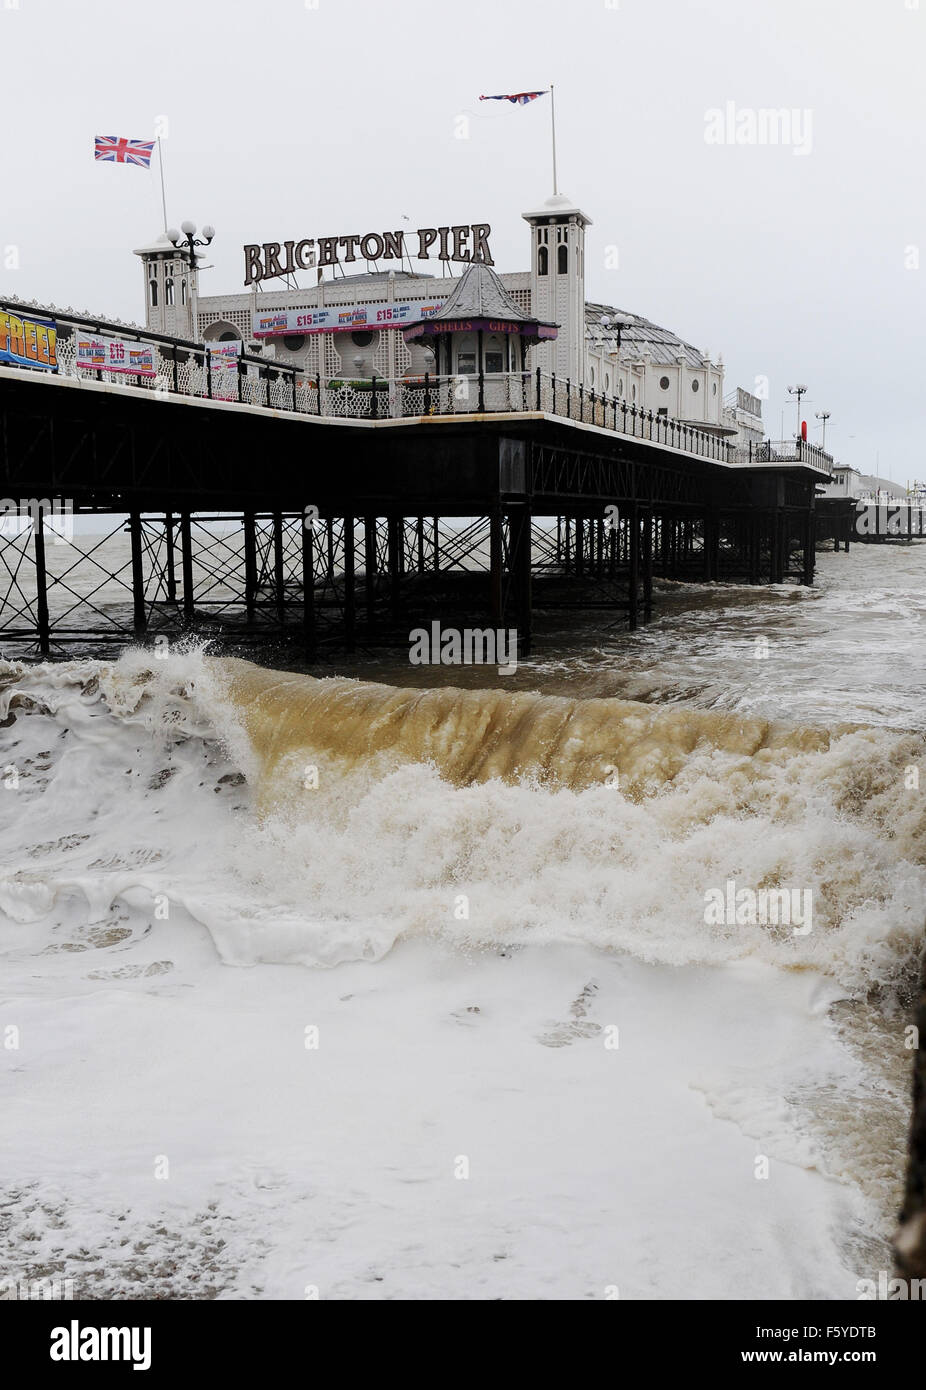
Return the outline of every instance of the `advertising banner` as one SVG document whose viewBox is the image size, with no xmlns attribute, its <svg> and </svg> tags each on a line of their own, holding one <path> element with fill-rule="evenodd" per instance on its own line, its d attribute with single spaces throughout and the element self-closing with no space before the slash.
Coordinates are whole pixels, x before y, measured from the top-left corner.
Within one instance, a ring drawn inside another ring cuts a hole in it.
<svg viewBox="0 0 926 1390">
<path fill-rule="evenodd" d="M 157 375 L 154 357 L 154 346 L 134 341 L 88 334 L 77 331 L 75 335 L 76 353 L 76 366 L 81 369 L 153 377 Z"/>
<path fill-rule="evenodd" d="M 4 310 L 0 315 L 0 363 L 31 367 L 46 371 L 57 372 L 56 342 L 57 338 L 56 325 L 53 320 L 18 315 Z"/>
<path fill-rule="evenodd" d="M 211 394 L 214 399 L 231 400 L 238 398 L 238 360 L 242 344 L 238 341 L 230 341 L 209 344 L 209 367 L 211 375 Z"/>
<path fill-rule="evenodd" d="M 441 303 L 401 302 L 390 304 L 349 305 L 328 306 L 315 309 L 288 309 L 259 311 L 252 314 L 252 334 L 254 338 L 342 331 L 375 330 L 379 328 L 402 327 L 419 319 L 431 317 L 442 307 Z"/>
</svg>

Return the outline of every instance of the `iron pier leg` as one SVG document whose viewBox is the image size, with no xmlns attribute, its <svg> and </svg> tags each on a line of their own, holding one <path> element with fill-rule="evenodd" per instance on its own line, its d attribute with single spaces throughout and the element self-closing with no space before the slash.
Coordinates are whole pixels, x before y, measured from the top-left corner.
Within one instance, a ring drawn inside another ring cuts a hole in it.
<svg viewBox="0 0 926 1390">
<path fill-rule="evenodd" d="M 281 511 L 274 511 L 273 516 L 274 581 L 277 615 L 281 628 L 285 623 L 284 551 L 283 542 L 283 523 Z"/>
<path fill-rule="evenodd" d="M 371 630 L 375 626 L 376 568 L 377 564 L 376 543 L 376 517 L 368 515 L 364 519 L 364 555 L 367 621 Z"/>
<path fill-rule="evenodd" d="M 316 644 L 316 628 L 314 570 L 314 529 L 304 518 L 302 528 L 302 580 L 303 602 L 303 633 L 305 649 L 310 653 L 314 652 Z"/>
<path fill-rule="evenodd" d="M 500 510 L 495 506 L 490 515 L 490 599 L 492 620 L 497 629 L 503 625 L 503 579 L 502 575 L 503 563 L 502 522 Z"/>
<path fill-rule="evenodd" d="M 130 531 L 131 561 L 133 600 L 133 626 L 136 637 L 142 636 L 146 628 L 145 590 L 143 566 L 141 516 L 139 510 L 131 510 L 129 519 Z"/>
<path fill-rule="evenodd" d="M 628 519 L 629 531 L 629 566 L 628 589 L 628 614 L 629 630 L 636 630 L 638 622 L 638 591 L 640 548 L 640 522 L 637 504 L 632 502 Z"/>
<path fill-rule="evenodd" d="M 344 573 L 344 612 L 345 644 L 349 651 L 354 650 L 355 644 L 356 603 L 354 521 L 353 516 L 346 516 L 343 525 Z"/>
<path fill-rule="evenodd" d="M 400 536 L 399 530 L 400 518 L 389 516 L 387 522 L 387 545 L 390 591 L 390 600 L 391 616 L 394 622 L 398 620 L 400 612 L 400 550 L 399 546 Z"/>
<path fill-rule="evenodd" d="M 177 588 L 175 566 L 174 539 L 174 519 L 172 511 L 165 514 L 166 564 L 166 597 L 169 602 L 176 602 L 177 596 Z"/>
<path fill-rule="evenodd" d="M 36 577 L 36 613 L 38 637 L 40 653 L 44 656 L 49 654 L 50 646 L 50 625 L 47 598 L 47 578 L 44 533 L 44 508 L 40 506 L 35 511 L 33 531 Z"/>
<path fill-rule="evenodd" d="M 520 649 L 525 654 L 529 653 L 532 639 L 532 554 L 531 511 L 528 504 L 510 514 L 511 550 L 516 571 Z"/>
<path fill-rule="evenodd" d="M 183 610 L 184 625 L 191 626 L 194 620 L 193 563 L 191 529 L 191 515 L 188 509 L 181 512 L 180 524 L 181 532 L 182 562 Z"/>
<path fill-rule="evenodd" d="M 255 605 L 257 584 L 256 536 L 256 519 L 253 509 L 248 508 L 243 514 L 244 535 L 245 601 L 247 620 L 249 624 L 254 624 L 256 611 Z"/>
</svg>

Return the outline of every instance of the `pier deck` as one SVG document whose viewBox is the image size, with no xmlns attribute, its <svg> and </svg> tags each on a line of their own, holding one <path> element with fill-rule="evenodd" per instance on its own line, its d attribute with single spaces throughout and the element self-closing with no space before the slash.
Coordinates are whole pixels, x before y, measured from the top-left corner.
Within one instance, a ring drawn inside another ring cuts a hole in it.
<svg viewBox="0 0 926 1390">
<path fill-rule="evenodd" d="M 238 399 L 211 399 L 208 362 L 186 390 L 0 367 L 0 489 L 8 513 L 32 517 L 32 526 L 6 528 L 0 539 L 0 630 L 4 650 L 66 651 L 75 643 L 127 641 L 209 625 L 293 637 L 311 651 L 320 643 L 392 640 L 412 612 L 453 602 L 454 584 L 435 581 L 467 575 L 466 603 L 494 626 L 516 627 L 522 652 L 530 647 L 534 602 L 625 611 L 630 628 L 652 616 L 652 579 L 813 582 L 816 485 L 829 476 L 815 452 L 793 461 L 743 463 L 718 436 L 532 376 L 518 378 L 522 409 L 461 410 L 434 382 L 417 388 L 410 405 L 430 404 L 427 414 L 379 416 L 374 389 L 356 416 L 299 409 L 305 387 L 262 361 L 253 380 L 239 363 Z M 115 538 L 127 528 L 132 560 L 107 570 L 107 548 L 89 526 Z M 105 602 L 90 599 L 75 578 L 86 563 L 96 564 L 109 583 Z M 72 517 L 65 574 L 51 532 L 61 529 L 56 511 Z M 318 382 L 316 406 L 335 408 Z M 489 393 L 480 380 L 476 404 Z"/>
</svg>

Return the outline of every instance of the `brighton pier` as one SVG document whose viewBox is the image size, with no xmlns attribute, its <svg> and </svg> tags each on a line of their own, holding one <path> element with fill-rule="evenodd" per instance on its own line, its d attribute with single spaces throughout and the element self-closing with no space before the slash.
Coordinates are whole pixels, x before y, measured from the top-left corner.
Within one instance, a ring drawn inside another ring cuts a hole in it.
<svg viewBox="0 0 926 1390">
<path fill-rule="evenodd" d="M 469 261 L 460 280 L 379 270 L 270 294 L 198 298 L 194 236 L 167 235 L 141 250 L 148 322 L 145 329 L 11 301 L 0 302 L 7 333 L 0 355 L 0 492 L 7 515 L 0 529 L 0 628 L 3 655 L 54 654 L 196 630 L 246 644 L 260 637 L 292 641 L 305 651 L 408 642 L 408 631 L 436 620 L 517 631 L 518 655 L 529 651 L 548 614 L 584 609 L 634 629 L 654 613 L 654 580 L 813 583 L 817 488 L 829 480 L 832 458 L 800 437 L 777 445 L 761 438 L 760 403 L 741 390 L 725 403 L 722 363 L 641 317 L 585 303 L 583 212 L 560 196 L 525 216 L 531 227 L 531 271 L 498 276 L 487 259 Z"/>
</svg>

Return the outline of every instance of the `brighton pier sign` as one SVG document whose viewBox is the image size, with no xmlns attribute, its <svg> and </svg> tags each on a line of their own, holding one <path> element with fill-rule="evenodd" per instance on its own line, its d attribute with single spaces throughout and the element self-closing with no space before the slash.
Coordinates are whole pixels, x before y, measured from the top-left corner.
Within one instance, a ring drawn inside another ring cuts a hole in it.
<svg viewBox="0 0 926 1390">
<path fill-rule="evenodd" d="M 412 236 L 418 240 L 406 242 L 405 233 L 401 231 L 326 237 L 244 245 L 245 285 L 289 275 L 296 271 L 363 261 L 402 260 L 406 257 L 427 260 L 433 255 L 440 261 L 494 263 L 488 244 L 491 228 L 489 224 L 471 224 L 418 229 Z"/>
</svg>

